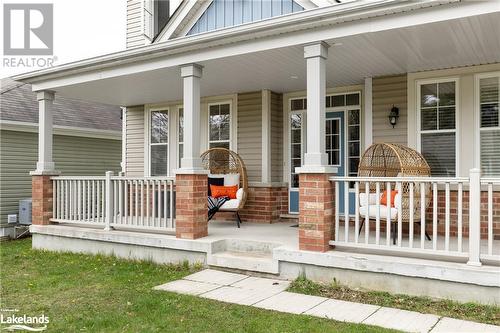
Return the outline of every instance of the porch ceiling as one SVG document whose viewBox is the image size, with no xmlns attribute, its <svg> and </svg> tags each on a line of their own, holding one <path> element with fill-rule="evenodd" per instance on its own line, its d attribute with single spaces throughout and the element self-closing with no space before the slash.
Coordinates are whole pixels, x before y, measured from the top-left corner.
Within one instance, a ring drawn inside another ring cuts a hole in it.
<svg viewBox="0 0 500 333">
<path fill-rule="evenodd" d="M 332 44 L 338 43 L 330 49 L 327 67 L 327 87 L 333 87 L 363 83 L 363 77 L 371 77 L 421 71 L 500 62 L 500 12 L 396 29 L 360 34 L 327 41 Z M 286 92 L 306 89 L 306 71 L 302 45 L 297 45 L 200 62 L 204 67 L 201 90 L 203 96 L 209 96 L 264 89 L 270 89 L 277 92 Z M 54 88 L 57 93 L 65 96 L 123 106 L 178 100 L 182 100 L 182 84 L 179 68 L 175 66 L 123 76 L 90 81 L 74 85 L 61 85 Z"/>
</svg>

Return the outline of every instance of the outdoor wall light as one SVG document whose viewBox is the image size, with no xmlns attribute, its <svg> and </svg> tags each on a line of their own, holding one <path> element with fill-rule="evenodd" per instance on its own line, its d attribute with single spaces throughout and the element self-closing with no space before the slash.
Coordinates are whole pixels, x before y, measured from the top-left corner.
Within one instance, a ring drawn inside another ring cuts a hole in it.
<svg viewBox="0 0 500 333">
<path fill-rule="evenodd" d="M 397 120 L 399 117 L 399 109 L 393 105 L 393 106 L 388 117 L 391 125 L 392 125 L 393 129 L 394 128 L 397 122 Z"/>
</svg>

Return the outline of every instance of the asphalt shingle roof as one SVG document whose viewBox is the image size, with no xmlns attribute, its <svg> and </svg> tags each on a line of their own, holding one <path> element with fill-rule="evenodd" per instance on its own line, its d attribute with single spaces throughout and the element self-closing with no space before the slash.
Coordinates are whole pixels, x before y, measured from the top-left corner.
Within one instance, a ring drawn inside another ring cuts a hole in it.
<svg viewBox="0 0 500 333">
<path fill-rule="evenodd" d="M 55 125 L 94 129 L 121 131 L 121 111 L 120 107 L 97 103 L 61 97 L 56 95 L 54 102 L 53 118 Z M 30 85 L 14 81 L 8 78 L 1 79 L 0 96 L 0 119 L 4 120 L 34 123 L 38 123 L 38 103 L 36 97 L 36 93 L 33 92 Z"/>
</svg>

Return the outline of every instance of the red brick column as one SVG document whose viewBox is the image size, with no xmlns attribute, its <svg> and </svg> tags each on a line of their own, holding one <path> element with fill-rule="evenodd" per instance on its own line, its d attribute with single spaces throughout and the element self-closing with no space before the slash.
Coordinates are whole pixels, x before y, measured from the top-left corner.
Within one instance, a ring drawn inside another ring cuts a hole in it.
<svg viewBox="0 0 500 333">
<path fill-rule="evenodd" d="M 206 174 L 176 174 L 176 238 L 197 239 L 208 235 L 208 227 L 207 194 L 208 179 Z"/>
<path fill-rule="evenodd" d="M 32 224 L 37 225 L 48 225 L 53 215 L 53 187 L 52 180 L 50 179 L 52 175 L 32 175 Z"/>
<path fill-rule="evenodd" d="M 299 175 L 299 246 L 300 250 L 324 252 L 330 249 L 329 241 L 332 239 L 334 228 L 334 209 L 333 205 L 334 195 L 334 187 L 333 183 L 329 181 L 330 174 L 317 174 L 303 173 Z"/>
</svg>

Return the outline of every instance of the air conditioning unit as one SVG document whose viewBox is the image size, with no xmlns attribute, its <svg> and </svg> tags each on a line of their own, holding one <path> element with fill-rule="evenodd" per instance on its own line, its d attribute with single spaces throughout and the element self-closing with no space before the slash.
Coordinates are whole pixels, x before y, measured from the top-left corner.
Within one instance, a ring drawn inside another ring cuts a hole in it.
<svg viewBox="0 0 500 333">
<path fill-rule="evenodd" d="M 17 214 L 10 214 L 7 216 L 8 220 L 8 224 L 16 224 L 17 222 Z"/>
<path fill-rule="evenodd" d="M 19 201 L 19 224 L 24 225 L 31 225 L 32 223 L 32 199 L 30 198 L 28 199 L 24 199 Z"/>
</svg>

